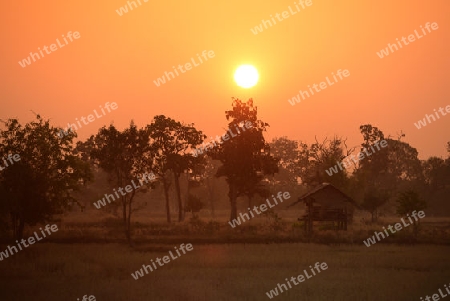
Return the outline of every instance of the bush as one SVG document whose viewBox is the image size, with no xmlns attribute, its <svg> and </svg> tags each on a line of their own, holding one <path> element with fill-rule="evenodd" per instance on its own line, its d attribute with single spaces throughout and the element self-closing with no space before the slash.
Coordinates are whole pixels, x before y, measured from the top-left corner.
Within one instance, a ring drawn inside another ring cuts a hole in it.
<svg viewBox="0 0 450 301">
<path fill-rule="evenodd" d="M 188 200 L 187 200 L 185 208 L 184 207 L 185 212 L 192 212 L 193 216 L 196 216 L 196 212 L 197 213 L 202 209 L 204 208 L 204 204 L 200 199 L 200 198 L 194 195 L 190 194 L 189 195 Z"/>
<path fill-rule="evenodd" d="M 203 232 L 205 227 L 205 225 L 206 223 L 199 218 L 198 215 L 194 215 L 194 216 L 190 218 L 189 223 L 190 229 L 194 232 Z"/>
</svg>

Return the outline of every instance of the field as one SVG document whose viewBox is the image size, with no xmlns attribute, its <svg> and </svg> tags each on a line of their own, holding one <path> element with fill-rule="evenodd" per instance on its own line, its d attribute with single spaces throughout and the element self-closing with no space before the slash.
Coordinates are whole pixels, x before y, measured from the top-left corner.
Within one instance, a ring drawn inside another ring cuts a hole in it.
<svg viewBox="0 0 450 301">
<path fill-rule="evenodd" d="M 130 276 L 144 264 L 149 264 L 151 259 L 164 256 L 171 247 L 164 251 L 135 251 L 121 244 L 38 244 L 1 262 L 0 277 L 2 301 L 45 300 L 75 300 L 85 295 L 93 295 L 99 300 L 127 301 L 136 300 L 270 300 L 265 293 L 286 279 L 298 275 L 309 266 L 317 262 L 327 262 L 328 269 L 283 293 L 274 299 L 283 300 L 419 300 L 419 297 L 434 293 L 450 280 L 449 246 L 412 246 L 378 245 L 368 248 L 364 246 L 330 246 L 310 244 L 250 244 L 218 245 L 194 245 L 194 250 L 137 280 Z"/>
<path fill-rule="evenodd" d="M 286 282 L 284 278 L 296 277 L 316 263 L 327 263 L 328 269 L 272 298 L 278 300 L 418 300 L 422 297 L 436 293 L 438 289 L 449 283 L 450 276 L 449 245 L 450 224 L 448 218 L 429 217 L 421 224 L 421 231 L 417 240 L 412 239 L 411 229 L 405 229 L 368 248 L 361 242 L 383 226 L 399 222 L 398 216 L 384 217 L 378 224 L 365 223 L 359 215 L 347 231 L 326 230 L 326 225 L 317 225 L 317 230 L 311 239 L 305 237 L 301 226 L 296 221 L 298 214 L 287 211 L 279 211 L 276 215 L 260 216 L 233 229 L 226 223 L 228 211 L 219 211 L 213 221 L 208 213 L 202 212 L 197 220 L 188 215 L 185 222 L 167 225 L 162 214 L 152 218 L 150 224 L 146 211 L 135 215 L 133 230 L 134 242 L 132 248 L 126 243 L 119 219 L 100 211 L 89 210 L 85 212 L 72 212 L 63 216 L 58 224 L 58 232 L 42 241 L 0 261 L 0 301 L 47 300 L 81 300 L 84 295 L 93 295 L 98 300 L 120 301 L 125 300 L 271 300 L 265 293 Z M 167 254 L 182 243 L 192 243 L 193 250 L 136 280 L 130 274 Z M 6 236 L 1 236 L 0 251 L 4 251 L 9 243 Z M 27 228 L 24 238 L 29 237 L 35 229 Z"/>
</svg>

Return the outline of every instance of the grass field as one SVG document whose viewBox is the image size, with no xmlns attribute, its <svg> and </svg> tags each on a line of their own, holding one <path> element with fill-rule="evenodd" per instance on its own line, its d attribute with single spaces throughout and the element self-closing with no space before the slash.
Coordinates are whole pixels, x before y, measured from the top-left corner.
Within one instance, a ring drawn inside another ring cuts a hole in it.
<svg viewBox="0 0 450 301">
<path fill-rule="evenodd" d="M 328 269 L 274 298 L 281 300 L 417 300 L 426 294 L 430 295 L 450 282 L 450 272 L 449 247 L 424 245 L 416 246 L 376 245 L 369 248 L 362 246 L 330 246 L 311 244 L 272 244 L 194 245 L 194 250 L 178 258 L 137 280 L 132 279 L 131 274 L 153 259 L 164 256 L 173 245 L 156 251 L 150 246 L 138 252 L 122 244 L 58 244 L 42 243 L 27 248 L 0 263 L 0 301 L 44 300 L 75 300 L 85 295 L 94 295 L 97 300 L 126 301 L 133 300 L 270 300 L 265 293 L 286 279 L 301 274 L 303 270 L 317 262 L 327 262 Z"/>
<path fill-rule="evenodd" d="M 427 217 L 423 222 L 418 240 L 411 240 L 411 229 L 405 229 L 368 248 L 361 242 L 383 227 L 398 222 L 400 218 L 393 216 L 383 218 L 379 223 L 371 224 L 364 223 L 358 216 L 347 231 L 327 230 L 326 225 L 317 225 L 317 230 L 311 240 L 305 236 L 302 226 L 296 221 L 298 214 L 287 211 L 278 211 L 280 219 L 263 215 L 232 229 L 227 222 L 228 211 L 218 211 L 213 221 L 207 212 L 201 212 L 199 220 L 194 220 L 188 215 L 185 222 L 168 225 L 163 214 L 149 216 L 140 211 L 135 217 L 133 227 L 133 247 L 129 247 L 125 241 L 120 219 L 96 210 L 88 212 L 74 212 L 64 215 L 58 225 L 58 232 L 39 243 L 24 249 L 0 262 L 0 301 L 47 300 L 81 300 L 84 295 L 94 295 L 97 300 L 120 301 L 163 300 L 270 300 L 266 293 L 285 282 L 285 278 L 296 277 L 316 263 L 326 262 L 329 269 L 278 295 L 274 300 L 418 300 L 426 295 L 431 295 L 450 282 L 450 262 L 447 258 L 450 250 L 450 224 L 448 218 Z M 172 261 L 136 281 L 131 275 L 153 259 L 161 258 L 182 243 L 193 243 L 194 250 Z M 6 233 L 0 237 L 0 252 L 12 243 Z M 24 237 L 29 237 L 37 228 L 27 228 Z M 275 241 L 296 243 L 270 243 Z M 321 243 L 302 243 L 308 241 Z"/>
</svg>

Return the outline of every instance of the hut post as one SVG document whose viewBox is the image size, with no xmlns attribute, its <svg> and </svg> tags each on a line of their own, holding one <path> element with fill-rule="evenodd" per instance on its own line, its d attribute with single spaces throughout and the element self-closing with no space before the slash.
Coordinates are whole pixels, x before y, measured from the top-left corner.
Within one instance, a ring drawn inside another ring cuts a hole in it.
<svg viewBox="0 0 450 301">
<path fill-rule="evenodd" d="M 345 207 L 345 215 L 344 226 L 344 230 L 347 230 L 348 221 L 348 217 L 347 204 Z"/>
<path fill-rule="evenodd" d="M 312 234 L 313 230 L 313 213 L 312 206 L 313 208 L 312 201 L 313 200 L 308 200 L 308 233 L 311 234 Z"/>
</svg>

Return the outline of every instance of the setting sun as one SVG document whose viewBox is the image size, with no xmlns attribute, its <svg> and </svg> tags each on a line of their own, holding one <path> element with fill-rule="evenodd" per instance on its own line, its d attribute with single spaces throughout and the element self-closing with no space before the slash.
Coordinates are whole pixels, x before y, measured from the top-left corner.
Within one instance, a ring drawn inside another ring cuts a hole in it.
<svg viewBox="0 0 450 301">
<path fill-rule="evenodd" d="M 258 82 L 259 76 L 257 69 L 254 66 L 250 65 L 241 65 L 236 71 L 234 75 L 234 78 L 239 87 L 246 88 L 250 88 L 254 86 Z"/>
</svg>

